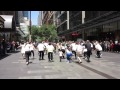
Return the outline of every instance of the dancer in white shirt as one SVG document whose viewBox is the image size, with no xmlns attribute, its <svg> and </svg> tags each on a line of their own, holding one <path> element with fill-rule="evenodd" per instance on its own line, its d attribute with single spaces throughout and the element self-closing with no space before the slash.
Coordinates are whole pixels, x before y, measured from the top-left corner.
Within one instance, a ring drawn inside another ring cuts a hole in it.
<svg viewBox="0 0 120 90">
<path fill-rule="evenodd" d="M 97 54 L 96 52 L 97 58 L 99 58 L 101 57 L 101 55 L 102 48 L 98 41 L 96 41 L 96 45 L 95 46 L 96 50 Z"/>
<path fill-rule="evenodd" d="M 41 42 L 40 42 L 37 47 L 39 52 L 39 60 L 45 60 L 44 57 L 44 53 L 45 47 L 43 43 Z"/>
<path fill-rule="evenodd" d="M 48 41 L 46 41 L 45 43 L 44 41 L 45 49 L 45 53 L 47 56 L 47 51 Z"/>
<path fill-rule="evenodd" d="M 30 46 L 31 54 L 33 54 L 33 59 L 34 57 L 34 50 L 35 48 L 32 42 L 31 41 Z"/>
<path fill-rule="evenodd" d="M 79 61 L 79 63 L 82 63 L 82 61 L 80 57 L 82 56 L 83 50 L 83 45 L 82 47 L 79 41 L 77 44 L 76 53 L 77 51 L 77 58 Z"/>
<path fill-rule="evenodd" d="M 75 42 L 74 41 L 71 45 L 72 52 L 75 56 L 75 59 L 77 59 L 76 54 L 76 50 L 77 46 Z"/>
<path fill-rule="evenodd" d="M 26 63 L 28 66 L 29 62 L 29 58 L 31 54 L 30 47 L 30 43 L 28 41 L 25 46 L 25 51 Z"/>
<path fill-rule="evenodd" d="M 47 47 L 48 57 L 48 61 L 51 62 L 52 61 L 53 63 L 53 57 L 54 47 L 50 42 L 49 45 Z"/>
<path fill-rule="evenodd" d="M 21 53 L 24 60 L 25 57 L 25 43 L 23 41 L 20 46 L 21 48 Z"/>
</svg>

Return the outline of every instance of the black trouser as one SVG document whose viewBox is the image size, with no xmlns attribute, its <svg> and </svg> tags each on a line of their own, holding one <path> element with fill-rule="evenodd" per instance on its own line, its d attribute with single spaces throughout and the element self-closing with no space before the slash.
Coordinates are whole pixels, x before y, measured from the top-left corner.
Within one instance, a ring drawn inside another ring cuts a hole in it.
<svg viewBox="0 0 120 90">
<path fill-rule="evenodd" d="M 97 57 L 100 58 L 100 51 L 97 51 Z"/>
<path fill-rule="evenodd" d="M 44 58 L 44 51 L 39 51 L 39 59 L 41 59 L 41 56 L 43 60 Z"/>
<path fill-rule="evenodd" d="M 60 63 L 62 59 L 62 56 L 58 57 L 60 58 Z"/>
<path fill-rule="evenodd" d="M 87 52 L 84 52 L 84 58 L 87 57 Z"/>
<path fill-rule="evenodd" d="M 72 52 L 75 56 L 76 59 L 76 51 L 72 51 Z"/>
<path fill-rule="evenodd" d="M 65 49 L 62 49 L 63 54 L 63 58 L 65 58 Z"/>
<path fill-rule="evenodd" d="M 88 50 L 87 53 L 87 57 L 88 61 L 89 61 L 91 53 L 91 50 Z"/>
<path fill-rule="evenodd" d="M 49 61 L 52 60 L 53 60 L 53 52 L 48 52 L 48 57 Z"/>
<path fill-rule="evenodd" d="M 6 53 L 6 48 L 3 48 L 3 55 L 7 54 Z"/>
<path fill-rule="evenodd" d="M 29 51 L 25 51 L 26 62 L 29 62 L 29 57 L 31 52 Z"/>
<path fill-rule="evenodd" d="M 34 58 L 34 51 L 32 49 L 31 52 L 33 55 Z"/>
</svg>

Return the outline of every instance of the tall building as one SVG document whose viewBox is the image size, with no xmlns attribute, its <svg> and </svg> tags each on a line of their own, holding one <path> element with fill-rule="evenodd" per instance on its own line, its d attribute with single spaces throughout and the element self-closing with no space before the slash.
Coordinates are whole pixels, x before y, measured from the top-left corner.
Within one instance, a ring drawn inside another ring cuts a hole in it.
<svg viewBox="0 0 120 90">
<path fill-rule="evenodd" d="M 9 41 L 13 39 L 15 37 L 16 33 L 16 13 L 15 12 L 17 11 L 0 11 L 0 16 L 5 20 L 4 23 L 4 28 L 1 28 L 0 33 L 0 37 L 6 39 L 4 40 L 9 40 Z"/>
<path fill-rule="evenodd" d="M 38 26 L 41 26 L 42 24 L 43 14 L 42 16 L 42 11 L 39 11 L 38 20 L 37 18 L 38 22 Z"/>
<path fill-rule="evenodd" d="M 111 40 L 115 41 L 116 40 L 120 40 L 120 12 L 118 11 L 86 11 L 85 14 L 85 26 L 87 27 L 83 28 L 83 29 L 85 33 L 84 32 L 85 39 L 86 39 L 95 40 L 93 39 L 100 40 Z"/>
<path fill-rule="evenodd" d="M 29 17 L 29 11 L 23 11 L 23 17 L 27 17 L 28 20 Z"/>
<path fill-rule="evenodd" d="M 28 34 L 29 36 L 29 31 L 30 21 L 28 17 L 29 17 L 29 14 L 28 13 L 30 12 L 26 11 L 19 11 L 20 23 L 20 28 L 24 33 L 23 37 L 27 36 Z"/>
<path fill-rule="evenodd" d="M 45 25 L 54 24 L 55 20 L 54 15 L 55 15 L 55 11 L 42 11 L 41 17 L 42 19 L 42 24 L 47 24 Z"/>
<path fill-rule="evenodd" d="M 66 39 L 67 40 L 75 40 L 75 41 L 80 38 L 85 40 L 89 39 L 90 40 L 111 40 L 115 41 L 116 40 L 120 40 L 120 12 L 118 11 L 83 11 L 85 12 L 81 11 L 75 11 L 71 12 L 70 10 L 69 15 L 69 25 L 70 25 L 68 30 L 66 29 L 67 27 L 66 25 L 65 28 L 60 27 L 60 26 L 67 21 L 63 20 L 63 21 L 66 21 L 61 24 L 60 24 L 59 28 L 57 28 L 58 32 L 58 35 L 61 37 Z M 61 19 L 59 20 L 58 18 L 58 24 L 61 23 Z M 66 16 L 65 18 L 67 18 Z M 60 16 L 61 18 L 61 15 Z"/>
<path fill-rule="evenodd" d="M 76 41 L 77 39 L 81 39 L 88 40 L 86 39 L 93 40 L 111 40 L 115 41 L 116 40 L 120 40 L 120 11 L 51 11 L 43 11 L 43 21 L 42 19 L 43 24 L 51 24 L 51 23 L 56 25 L 57 29 L 58 35 L 62 40 L 72 40 Z"/>
</svg>

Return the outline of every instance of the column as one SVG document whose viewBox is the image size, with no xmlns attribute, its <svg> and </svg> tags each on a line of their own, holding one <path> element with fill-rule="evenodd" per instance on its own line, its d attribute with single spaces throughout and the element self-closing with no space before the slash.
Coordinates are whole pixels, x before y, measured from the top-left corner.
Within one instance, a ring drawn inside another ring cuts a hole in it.
<svg viewBox="0 0 120 90">
<path fill-rule="evenodd" d="M 82 11 L 82 24 L 84 24 L 85 20 L 84 22 L 85 16 L 85 11 Z"/>
<path fill-rule="evenodd" d="M 53 11 L 53 25 L 55 25 L 55 11 Z"/>
<path fill-rule="evenodd" d="M 69 30 L 69 11 L 67 11 L 67 30 Z"/>
<path fill-rule="evenodd" d="M 82 11 L 82 24 L 86 23 L 85 22 L 85 19 L 84 21 L 85 17 L 85 11 Z M 85 39 L 85 30 L 83 30 L 82 33 L 82 38 Z"/>
</svg>

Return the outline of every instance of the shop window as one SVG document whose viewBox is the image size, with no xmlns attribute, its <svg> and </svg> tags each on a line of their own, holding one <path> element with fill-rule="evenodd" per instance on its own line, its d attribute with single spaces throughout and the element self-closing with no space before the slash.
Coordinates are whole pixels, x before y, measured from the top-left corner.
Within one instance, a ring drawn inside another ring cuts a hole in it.
<svg viewBox="0 0 120 90">
<path fill-rule="evenodd" d="M 109 24 L 105 24 L 104 26 L 103 24 L 103 32 L 109 32 L 110 28 L 110 25 Z"/>
<path fill-rule="evenodd" d="M 117 30 L 117 22 L 112 22 L 114 23 L 110 23 L 110 31 L 113 31 Z"/>
<path fill-rule="evenodd" d="M 120 21 L 118 21 L 118 30 L 120 30 Z"/>
</svg>

